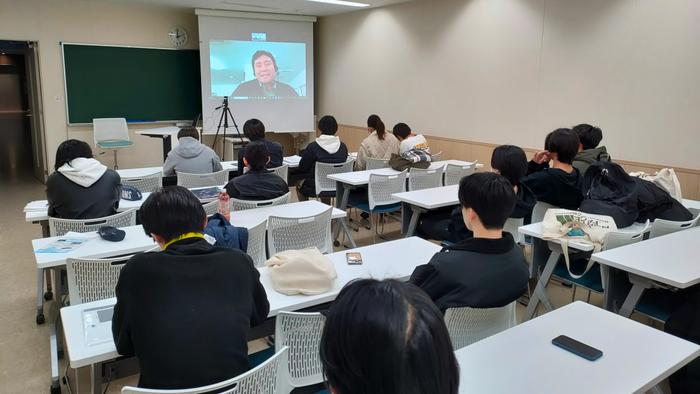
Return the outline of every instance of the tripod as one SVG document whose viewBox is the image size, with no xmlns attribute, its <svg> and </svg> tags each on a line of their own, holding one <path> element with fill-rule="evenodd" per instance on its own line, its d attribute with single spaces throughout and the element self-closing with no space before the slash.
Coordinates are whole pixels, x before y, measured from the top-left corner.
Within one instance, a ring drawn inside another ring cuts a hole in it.
<svg viewBox="0 0 700 394">
<path fill-rule="evenodd" d="M 229 108 L 228 101 L 228 97 L 224 97 L 223 102 L 221 106 L 214 108 L 217 110 L 222 109 L 222 110 L 214 140 L 211 148 L 215 150 L 216 143 L 218 140 L 220 130 L 223 125 L 223 136 L 224 142 L 222 145 L 222 161 L 225 161 L 225 143 L 227 130 L 230 126 L 228 120 L 230 116 L 234 127 L 237 133 L 240 140 L 243 141 L 243 138 L 241 134 L 237 124 Z"/>
</svg>

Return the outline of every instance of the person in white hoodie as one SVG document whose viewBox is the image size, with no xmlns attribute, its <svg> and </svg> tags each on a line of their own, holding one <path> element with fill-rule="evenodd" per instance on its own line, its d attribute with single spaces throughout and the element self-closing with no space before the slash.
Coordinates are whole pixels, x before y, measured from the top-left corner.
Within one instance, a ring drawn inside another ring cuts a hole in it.
<svg viewBox="0 0 700 394">
<path fill-rule="evenodd" d="M 55 164 L 55 172 L 50 175 L 46 184 L 46 193 L 48 201 L 48 216 L 66 219 L 92 219 L 111 215 L 116 213 L 119 205 L 121 188 L 121 180 L 119 175 L 116 171 L 109 169 L 94 158 L 90 146 L 82 141 L 71 139 L 60 144 L 57 150 Z"/>
<path fill-rule="evenodd" d="M 315 177 L 315 166 L 316 162 L 329 163 L 343 163 L 347 160 L 348 152 L 346 145 L 335 135 L 338 129 L 338 125 L 336 119 L 332 116 L 327 115 L 321 118 L 318 123 L 318 128 L 321 134 L 316 140 L 308 145 L 302 153 L 299 165 L 298 172 L 303 178 L 297 186 L 297 193 L 300 201 L 308 200 L 308 198 L 316 196 L 314 177 Z M 327 198 L 333 197 L 335 192 L 327 194 L 323 193 L 318 197 Z"/>
<path fill-rule="evenodd" d="M 178 146 L 169 152 L 163 167 L 163 172 L 164 176 L 172 176 L 176 175 L 176 171 L 181 172 L 195 174 L 202 174 L 220 171 L 223 169 L 220 159 L 216 153 L 210 148 L 199 142 L 199 131 L 194 127 L 189 126 L 181 128 L 178 134 Z"/>
<path fill-rule="evenodd" d="M 410 127 L 405 123 L 397 123 L 392 130 L 395 136 L 400 142 L 399 154 L 403 156 L 407 152 L 413 150 L 418 150 L 430 153 L 429 147 L 427 141 L 423 135 L 413 133 Z"/>
</svg>

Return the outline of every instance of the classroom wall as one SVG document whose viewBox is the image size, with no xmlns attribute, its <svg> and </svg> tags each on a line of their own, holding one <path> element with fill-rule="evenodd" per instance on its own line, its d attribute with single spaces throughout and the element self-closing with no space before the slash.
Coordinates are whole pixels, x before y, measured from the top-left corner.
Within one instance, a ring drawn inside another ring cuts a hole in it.
<svg viewBox="0 0 700 394">
<path fill-rule="evenodd" d="M 408 122 L 415 130 L 459 144 L 515 144 L 528 148 L 541 148 L 545 134 L 554 129 L 588 121 L 601 126 L 605 134 L 604 142 L 616 159 L 650 167 L 675 166 L 694 176 L 689 188 L 697 190 L 700 173 L 700 88 L 700 53 L 697 40 L 700 35 L 700 0 L 432 0 L 407 3 L 378 9 L 320 18 L 316 28 L 317 114 L 333 113 L 345 125 L 363 126 L 369 113 L 379 113 L 389 128 L 398 121 Z"/>
</svg>

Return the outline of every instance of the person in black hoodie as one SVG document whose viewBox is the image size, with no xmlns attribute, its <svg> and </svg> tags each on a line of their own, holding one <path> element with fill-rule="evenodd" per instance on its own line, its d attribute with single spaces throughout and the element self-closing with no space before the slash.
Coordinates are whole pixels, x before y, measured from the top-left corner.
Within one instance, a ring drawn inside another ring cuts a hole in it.
<svg viewBox="0 0 700 394">
<path fill-rule="evenodd" d="M 227 184 L 225 188 L 230 197 L 245 200 L 268 200 L 283 196 L 289 192 L 288 185 L 283 179 L 273 172 L 266 169 L 266 165 L 270 162 L 270 155 L 265 144 L 261 141 L 256 141 L 248 144 L 244 159 L 245 166 L 248 168 L 248 172 L 241 176 L 236 177 Z"/>
<path fill-rule="evenodd" d="M 206 215 L 199 200 L 188 190 L 179 186 L 169 186 L 154 192 L 146 199 L 139 213 L 144 230 L 160 245 L 162 251 L 133 255 L 122 269 L 116 288 L 117 299 L 112 320 L 112 331 L 118 354 L 137 357 L 140 369 L 139 386 L 156 389 L 182 389 L 208 385 L 234 377 L 249 370 L 247 336 L 251 327 L 265 320 L 269 312 L 267 297 L 251 258 L 239 250 L 211 246 L 204 238 L 202 233 L 207 221 Z"/>
<path fill-rule="evenodd" d="M 266 146 L 269 153 L 270 159 L 264 168 L 275 168 L 283 165 L 283 148 L 280 143 L 269 140 L 265 138 L 266 129 L 264 124 L 259 120 L 254 118 L 244 122 L 243 129 L 244 136 L 250 140 L 250 142 L 260 141 Z M 243 159 L 245 156 L 248 144 L 238 152 L 238 164 L 239 174 L 242 174 L 245 166 Z"/>
<path fill-rule="evenodd" d="M 316 162 L 329 163 L 343 163 L 347 160 L 348 152 L 346 145 L 335 135 L 338 129 L 338 125 L 334 117 L 326 115 L 321 118 L 318 123 L 318 128 L 321 134 L 315 141 L 309 144 L 303 152 L 299 165 L 298 173 L 302 174 L 303 178 L 297 187 L 298 197 L 300 201 L 308 200 L 308 198 L 316 196 L 315 185 L 315 166 Z"/>
<path fill-rule="evenodd" d="M 516 203 L 516 196 L 512 185 L 506 178 L 494 173 L 477 173 L 461 179 L 459 187 L 459 198 L 465 224 L 475 235 L 471 238 L 466 239 L 435 254 L 428 264 L 416 267 L 409 281 L 425 291 L 443 312 L 448 308 L 457 307 L 490 308 L 504 306 L 514 301 L 527 291 L 529 272 L 523 253 L 510 234 L 503 231 L 503 227 Z"/>
<path fill-rule="evenodd" d="M 48 177 L 46 185 L 46 192 L 48 203 L 48 216 L 66 219 L 92 219 L 116 214 L 119 206 L 121 189 L 121 178 L 116 171 L 109 169 L 94 158 L 90 147 L 87 143 L 73 139 L 69 139 L 60 144 L 56 152 L 55 171 Z"/>
</svg>

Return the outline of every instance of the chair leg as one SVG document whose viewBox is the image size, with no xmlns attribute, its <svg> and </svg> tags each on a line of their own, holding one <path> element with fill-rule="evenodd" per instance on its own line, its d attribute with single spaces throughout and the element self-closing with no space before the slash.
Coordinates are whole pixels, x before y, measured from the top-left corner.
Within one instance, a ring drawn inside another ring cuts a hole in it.
<svg viewBox="0 0 700 394">
<path fill-rule="evenodd" d="M 574 302 L 575 300 L 575 298 L 577 287 L 575 284 L 572 287 L 572 293 L 571 302 Z"/>
<path fill-rule="evenodd" d="M 114 160 L 114 170 L 118 170 L 118 164 L 117 153 L 117 149 L 113 150 Z"/>
<path fill-rule="evenodd" d="M 592 290 L 588 290 L 587 301 L 587 303 L 590 303 L 591 291 Z"/>
<path fill-rule="evenodd" d="M 377 215 L 370 213 L 370 230 L 372 234 L 372 244 L 376 244 L 376 236 L 375 217 Z"/>
</svg>

